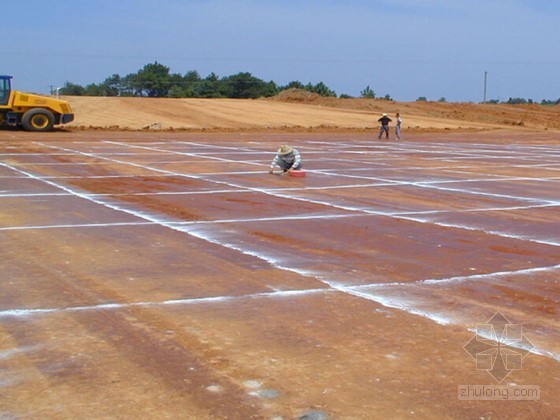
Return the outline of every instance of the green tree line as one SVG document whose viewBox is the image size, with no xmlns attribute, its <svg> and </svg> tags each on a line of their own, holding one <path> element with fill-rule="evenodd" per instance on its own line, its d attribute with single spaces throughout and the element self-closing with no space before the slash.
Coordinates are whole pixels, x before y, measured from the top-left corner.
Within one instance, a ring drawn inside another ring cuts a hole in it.
<svg viewBox="0 0 560 420">
<path fill-rule="evenodd" d="M 123 77 L 117 74 L 111 76 L 101 83 L 97 84 L 93 83 L 83 86 L 74 83 L 68 82 L 59 90 L 62 95 L 87 96 L 129 96 L 152 97 L 189 98 L 231 98 L 252 99 L 262 97 L 271 97 L 286 89 L 297 88 L 316 93 L 322 96 L 329 96 L 336 97 L 336 93 L 322 82 L 315 84 L 309 83 L 305 85 L 298 81 L 293 81 L 282 87 L 271 81 L 264 81 L 247 72 L 241 72 L 232 76 L 220 77 L 213 72 L 203 79 L 196 70 L 190 71 L 183 75 L 170 72 L 170 68 L 157 62 L 145 65 L 139 72 L 129 74 Z"/>
<path fill-rule="evenodd" d="M 516 98 L 511 98 L 511 97 L 504 103 L 509 104 L 535 104 L 538 102 L 534 102 L 532 99 Z M 554 100 L 547 100 L 543 99 L 540 103 L 542 105 L 556 105 L 560 104 L 560 99 Z"/>
<path fill-rule="evenodd" d="M 170 72 L 170 68 L 157 62 L 146 65 L 136 73 L 132 73 L 123 77 L 118 74 L 114 74 L 98 84 L 93 83 L 83 86 L 74 83 L 68 82 L 59 90 L 62 95 L 87 96 L 129 96 L 152 97 L 189 98 L 230 98 L 251 99 L 274 96 L 286 89 L 295 88 L 312 92 L 327 97 L 336 97 L 337 93 L 322 82 L 314 84 L 294 81 L 282 86 L 277 84 L 273 81 L 265 81 L 254 76 L 248 72 L 241 72 L 231 76 L 221 77 L 212 72 L 204 78 L 195 70 L 189 71 L 184 75 Z M 385 100 L 394 100 L 389 94 L 378 97 L 369 85 L 360 92 L 360 97 L 365 98 Z M 535 104 L 531 99 L 515 98 L 510 98 L 505 104 Z M 547 100 L 543 99 L 540 105 L 560 105 L 560 100 Z M 416 101 L 427 101 L 426 96 L 421 96 Z M 341 94 L 339 98 L 350 98 L 350 95 Z M 500 103 L 500 100 L 491 100 L 486 103 Z M 447 102 L 443 96 L 438 102 Z"/>
</svg>

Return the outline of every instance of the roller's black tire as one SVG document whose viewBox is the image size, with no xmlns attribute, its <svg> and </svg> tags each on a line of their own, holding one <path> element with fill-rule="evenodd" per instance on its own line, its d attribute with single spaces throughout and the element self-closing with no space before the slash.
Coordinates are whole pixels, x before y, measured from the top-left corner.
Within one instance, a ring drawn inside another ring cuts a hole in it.
<svg viewBox="0 0 560 420">
<path fill-rule="evenodd" d="M 55 118 L 52 112 L 47 109 L 41 108 L 34 108 L 24 113 L 22 120 L 22 125 L 25 130 L 30 131 L 42 132 L 46 131 L 50 131 L 53 129 Z"/>
</svg>

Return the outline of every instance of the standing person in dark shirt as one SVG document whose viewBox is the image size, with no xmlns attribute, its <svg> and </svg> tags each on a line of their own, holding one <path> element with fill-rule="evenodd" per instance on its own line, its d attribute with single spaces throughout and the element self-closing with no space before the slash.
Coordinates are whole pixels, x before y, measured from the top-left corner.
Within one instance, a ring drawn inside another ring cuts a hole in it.
<svg viewBox="0 0 560 420">
<path fill-rule="evenodd" d="M 386 113 L 384 113 L 381 118 L 377 119 L 379 120 L 377 121 L 381 123 L 380 133 L 379 131 L 378 139 L 382 139 L 381 138 L 384 132 L 385 134 L 385 138 L 389 140 L 389 124 L 392 120 L 388 117 Z"/>
</svg>

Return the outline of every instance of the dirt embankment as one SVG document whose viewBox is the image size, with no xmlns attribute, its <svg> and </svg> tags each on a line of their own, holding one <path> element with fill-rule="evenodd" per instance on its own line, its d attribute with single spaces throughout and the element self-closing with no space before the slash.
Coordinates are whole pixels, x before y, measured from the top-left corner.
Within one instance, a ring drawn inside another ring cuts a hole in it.
<svg viewBox="0 0 560 420">
<path fill-rule="evenodd" d="M 272 98 L 253 100 L 188 98 L 184 99 L 158 98 L 91 97 L 65 97 L 70 103 L 76 115 L 75 121 L 66 127 L 74 129 L 225 131 L 262 130 L 290 131 L 301 130 L 323 130 L 327 131 L 366 130 L 377 129 L 377 120 L 383 112 L 393 118 L 396 111 L 401 113 L 404 129 L 414 131 L 515 129 L 548 130 L 560 130 L 560 106 L 488 104 L 425 102 L 398 102 L 375 99 L 357 98 L 329 98 L 301 90 L 288 90 Z"/>
</svg>

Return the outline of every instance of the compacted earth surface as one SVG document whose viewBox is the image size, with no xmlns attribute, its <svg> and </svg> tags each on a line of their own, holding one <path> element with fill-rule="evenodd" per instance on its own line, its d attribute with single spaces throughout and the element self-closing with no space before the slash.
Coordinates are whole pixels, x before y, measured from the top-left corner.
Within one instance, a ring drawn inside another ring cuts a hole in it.
<svg viewBox="0 0 560 420">
<path fill-rule="evenodd" d="M 74 130 L 108 129 L 113 130 L 160 130 L 206 131 L 219 130 L 241 131 L 268 130 L 299 132 L 308 130 L 321 131 L 356 131 L 377 130 L 379 117 L 386 112 L 395 124 L 397 111 L 401 116 L 403 130 L 416 133 L 455 130 L 515 129 L 520 130 L 560 130 L 560 106 L 489 104 L 430 102 L 397 102 L 377 99 L 355 98 L 331 98 L 304 91 L 295 89 L 285 91 L 273 98 L 251 100 L 229 99 L 183 99 L 116 97 L 65 97 L 70 103 L 77 117 L 68 127 Z"/>
<path fill-rule="evenodd" d="M 271 129 L 259 131 L 251 122 L 230 127 L 221 124 L 170 130 L 161 125 L 135 131 L 107 120 L 114 130 L 73 127 L 45 134 L 0 130 L 0 418 L 370 419 L 383 418 L 555 418 L 560 410 L 560 334 L 558 329 L 560 254 L 560 133 L 553 128 L 479 127 L 435 116 L 431 130 L 418 115 L 418 124 L 407 126 L 400 141 L 379 139 L 370 113 L 306 104 L 315 113 L 346 113 L 347 119 L 363 114 L 365 126 L 328 125 L 294 105 L 293 125 L 270 122 Z M 266 173 L 277 148 L 286 142 L 299 149 L 304 159 L 305 178 Z M 250 122 L 256 101 L 248 101 Z M 217 111 L 215 121 L 231 111 Z"/>
</svg>

